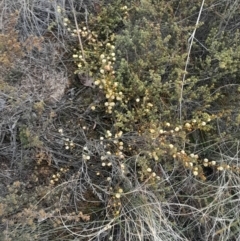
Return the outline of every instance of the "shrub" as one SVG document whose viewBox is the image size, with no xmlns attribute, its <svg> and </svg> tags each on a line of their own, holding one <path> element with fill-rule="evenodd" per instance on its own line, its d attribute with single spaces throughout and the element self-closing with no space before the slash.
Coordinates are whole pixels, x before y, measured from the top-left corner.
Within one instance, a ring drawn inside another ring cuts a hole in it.
<svg viewBox="0 0 240 241">
<path fill-rule="evenodd" d="M 71 73 L 68 94 L 58 102 L 50 103 L 44 99 L 36 98 L 29 105 L 34 113 L 21 114 L 17 123 L 18 131 L 16 141 L 25 157 L 20 160 L 22 169 L 29 168 L 34 171 L 18 172 L 28 178 L 23 182 L 18 180 L 8 186 L 0 201 L 3 238 L 9 240 L 18 237 L 24 240 L 112 240 L 234 240 L 238 238 L 239 225 L 237 204 L 239 199 L 238 181 L 239 177 L 238 156 L 238 131 L 239 116 L 238 105 L 239 49 L 238 45 L 239 31 L 235 31 L 238 18 L 236 1 L 231 5 L 222 1 L 210 1 L 189 5 L 189 1 L 109 1 L 98 2 L 84 1 L 85 6 L 79 6 L 74 0 L 60 5 L 49 5 L 55 14 L 41 25 L 35 21 L 39 35 L 45 35 L 40 49 L 29 50 L 16 41 L 23 53 L 19 58 L 27 57 L 37 62 L 38 56 L 43 62 L 42 67 L 48 63 L 45 59 L 47 42 L 52 40 L 47 34 L 59 34 L 57 41 L 63 40 L 64 44 L 59 51 L 63 53 L 61 61 L 52 62 L 56 70 L 62 61 Z M 43 9 L 36 11 L 34 18 L 43 13 Z M 20 217 L 24 217 L 26 221 L 16 225 Z M 37 48 L 41 40 L 33 38 Z M 22 14 L 30 12 L 27 7 L 20 15 L 20 23 Z M 20 33 L 25 32 L 19 22 Z M 28 23 L 31 30 L 37 29 Z M 64 62 L 66 55 L 69 62 Z"/>
</svg>

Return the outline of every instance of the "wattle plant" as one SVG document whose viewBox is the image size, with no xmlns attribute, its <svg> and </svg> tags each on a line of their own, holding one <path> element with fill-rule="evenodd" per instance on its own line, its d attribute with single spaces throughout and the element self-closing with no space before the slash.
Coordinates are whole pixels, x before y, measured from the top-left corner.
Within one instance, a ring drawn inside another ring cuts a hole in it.
<svg viewBox="0 0 240 241">
<path fill-rule="evenodd" d="M 24 72 L 25 82 L 7 82 L 9 78 L 1 78 L 0 85 L 4 93 L 4 114 L 1 125 L 1 142 L 5 145 L 2 150 L 8 154 L 12 151 L 11 163 L 12 175 L 5 167 L 3 175 L 3 193 L 0 197 L 1 239 L 6 240 L 95 240 L 213 240 L 237 240 L 239 227 L 238 213 L 239 189 L 238 143 L 240 115 L 239 110 L 239 75 L 240 49 L 238 45 L 239 33 L 237 29 L 239 17 L 237 1 L 226 2 L 212 0 L 191 4 L 186 0 L 181 1 L 139 0 L 126 1 L 122 0 L 94 2 L 90 1 L 73 1 L 57 4 L 47 0 L 47 8 L 42 9 L 33 2 L 26 3 L 14 20 L 10 31 L 0 35 L 0 61 L 5 74 L 14 70 L 16 64 L 24 60 L 27 68 L 33 65 L 34 73 Z M 62 99 L 50 103 L 43 96 L 47 88 L 42 82 L 51 82 L 56 74 L 64 69 L 69 82 Z M 44 52 L 53 46 L 57 46 L 50 61 Z M 42 80 L 34 86 L 33 77 L 42 72 Z M 36 35 L 30 35 L 34 30 L 35 23 L 38 27 Z M 24 89 L 26 93 L 17 96 L 18 91 Z M 32 15 L 34 20 L 31 25 L 28 21 Z M 27 89 L 33 89 L 30 95 Z M 27 37 L 22 35 L 28 31 Z"/>
</svg>

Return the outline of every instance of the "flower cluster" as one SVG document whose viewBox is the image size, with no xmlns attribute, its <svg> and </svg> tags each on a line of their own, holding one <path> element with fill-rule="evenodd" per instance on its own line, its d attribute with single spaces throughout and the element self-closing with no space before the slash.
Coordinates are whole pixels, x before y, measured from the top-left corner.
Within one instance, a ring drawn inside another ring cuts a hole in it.
<svg viewBox="0 0 240 241">
<path fill-rule="evenodd" d="M 68 138 L 63 137 L 64 136 L 63 129 L 61 128 L 59 128 L 58 131 L 62 137 L 62 138 L 64 142 L 65 148 L 67 150 L 72 150 L 75 146 L 75 142 L 74 144 L 73 140 L 71 140 Z"/>
<path fill-rule="evenodd" d="M 116 60 L 115 51 L 115 46 L 110 44 L 111 43 L 107 43 L 105 53 L 100 55 L 100 59 L 101 65 L 99 72 L 100 72 L 100 78 L 95 81 L 94 84 L 104 91 L 105 97 L 106 97 L 106 101 L 104 104 L 106 108 L 106 112 L 110 114 L 111 114 L 113 109 L 116 104 L 116 101 L 122 101 L 123 97 L 123 93 L 119 90 L 121 89 L 120 85 L 115 79 L 115 77 L 114 64 Z"/>
<path fill-rule="evenodd" d="M 91 153 L 87 146 L 84 146 L 83 149 L 82 155 L 82 159 L 85 161 L 87 161 L 91 159 Z"/>
<path fill-rule="evenodd" d="M 51 185 L 54 185 L 59 182 L 61 177 L 67 172 L 69 171 L 69 168 L 67 167 L 62 167 L 58 172 L 52 175 L 50 182 Z"/>
<path fill-rule="evenodd" d="M 113 194 L 109 201 L 107 206 L 108 210 L 108 213 L 114 217 L 118 217 L 121 211 L 122 205 L 121 200 L 120 200 L 123 194 L 123 190 L 122 188 L 118 188 L 115 192 L 113 192 L 113 188 L 110 188 L 110 191 L 114 193 Z"/>
</svg>

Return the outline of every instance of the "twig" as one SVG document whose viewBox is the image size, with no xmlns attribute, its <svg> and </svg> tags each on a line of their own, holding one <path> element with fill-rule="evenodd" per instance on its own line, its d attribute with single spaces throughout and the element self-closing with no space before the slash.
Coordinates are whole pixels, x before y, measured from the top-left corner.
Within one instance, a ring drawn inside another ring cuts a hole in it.
<svg viewBox="0 0 240 241">
<path fill-rule="evenodd" d="M 73 6 L 73 2 L 72 4 L 72 10 L 74 18 L 74 20 L 77 32 L 79 43 L 83 58 L 84 62 L 86 62 L 85 58 L 84 51 L 81 38 L 80 33 L 78 26 L 77 20 L 74 7 Z M 82 4 L 82 1 L 81 2 Z"/>
<path fill-rule="evenodd" d="M 183 90 L 185 82 L 185 81 L 187 70 L 188 65 L 190 57 L 191 49 L 193 44 L 193 40 L 194 40 L 197 27 L 198 26 L 201 15 L 205 0 L 203 0 L 201 6 L 198 16 L 193 33 L 192 34 L 188 40 L 188 42 L 190 42 L 188 53 L 188 54 L 185 66 L 182 82 L 181 89 L 181 94 L 179 102 L 181 103 L 179 103 L 180 111 L 180 123 L 182 123 L 182 106 L 183 94 Z"/>
</svg>

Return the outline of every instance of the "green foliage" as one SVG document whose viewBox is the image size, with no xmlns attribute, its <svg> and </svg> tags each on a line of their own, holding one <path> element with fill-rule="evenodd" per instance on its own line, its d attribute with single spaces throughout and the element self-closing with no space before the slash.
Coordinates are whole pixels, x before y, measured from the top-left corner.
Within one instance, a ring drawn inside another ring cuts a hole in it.
<svg viewBox="0 0 240 241">
<path fill-rule="evenodd" d="M 31 240 L 32 233 L 35 240 L 82 240 L 108 239 L 139 240 L 223 240 L 236 239 L 239 222 L 235 213 L 239 214 L 236 204 L 239 199 L 238 139 L 239 135 L 239 76 L 240 49 L 238 45 L 240 32 L 234 30 L 238 16 L 237 6 L 232 7 L 223 1 L 208 1 L 201 10 L 201 2 L 191 4 L 187 1 L 141 1 L 135 0 L 127 2 L 120 0 L 94 3 L 89 14 L 75 11 L 73 3 L 70 12 L 62 6 L 55 6 L 60 25 L 55 22 L 55 27 L 49 26 L 48 31 L 54 31 L 56 27 L 67 32 L 72 40 L 66 44 L 73 66 L 69 70 L 73 72 L 79 80 L 80 84 L 70 87 L 71 96 L 64 99 L 51 108 L 43 101 L 37 98 L 32 106 L 38 119 L 45 117 L 44 121 L 35 120 L 31 122 L 33 114 L 27 114 L 28 124 L 19 123 L 19 141 L 23 152 L 28 154 L 33 160 L 32 165 L 33 173 L 29 174 L 26 187 L 17 181 L 8 186 L 7 194 L 0 199 L 0 210 L 6 237 Z M 30 37 L 27 42 L 33 41 L 35 48 L 40 48 L 41 38 Z M 7 58 L 4 52 L 10 46 L 0 39 L 2 57 Z M 14 35 L 15 44 L 20 46 L 24 53 L 33 50 L 21 44 Z M 25 217 L 27 221 L 16 226 L 14 220 L 18 221 L 20 217 Z M 27 189 L 34 186 L 33 195 Z M 196 18 L 201 14 L 200 23 Z M 31 196 L 30 202 L 25 201 Z M 7 226 L 11 232 L 7 233 Z"/>
<path fill-rule="evenodd" d="M 19 137 L 22 145 L 23 145 L 24 148 L 35 147 L 40 148 L 42 146 L 42 142 L 40 141 L 38 135 L 37 137 L 36 133 L 32 133 L 29 129 L 29 128 L 25 126 L 21 126 L 20 129 Z"/>
</svg>

